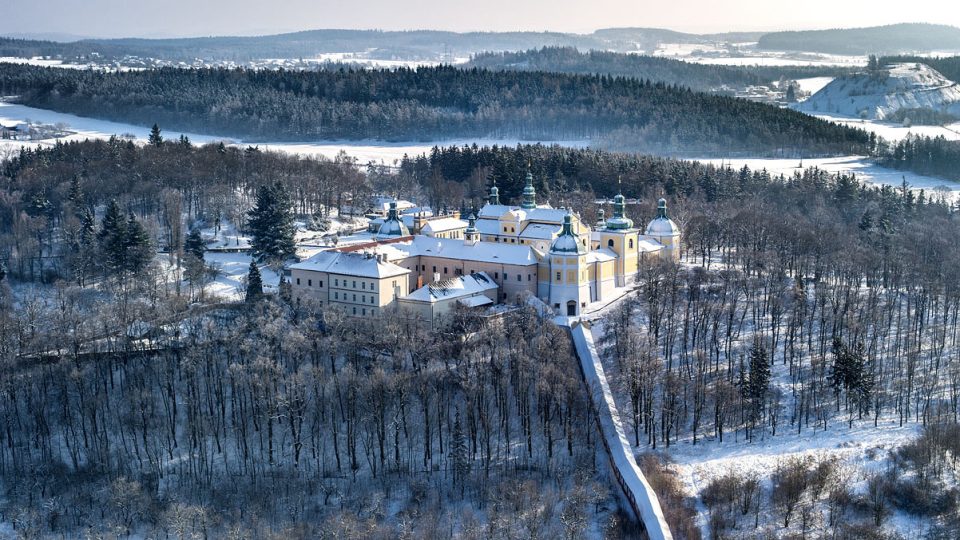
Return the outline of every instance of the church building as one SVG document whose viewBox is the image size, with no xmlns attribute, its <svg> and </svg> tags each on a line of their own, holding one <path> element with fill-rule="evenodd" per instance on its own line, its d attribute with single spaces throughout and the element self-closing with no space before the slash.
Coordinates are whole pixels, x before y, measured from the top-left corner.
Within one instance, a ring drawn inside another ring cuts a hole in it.
<svg viewBox="0 0 960 540">
<path fill-rule="evenodd" d="M 290 266 L 293 294 L 298 300 L 345 307 L 349 315 L 372 316 L 393 305 L 435 322 L 456 304 L 474 308 L 489 303 L 520 303 L 533 295 L 552 308 L 557 315 L 579 316 L 593 303 L 608 301 L 620 289 L 635 283 L 642 261 L 658 258 L 679 261 L 681 241 L 680 228 L 668 217 L 665 199 L 658 200 L 657 215 L 642 231 L 626 215 L 626 198 L 619 192 L 612 201 L 612 216 L 605 220 L 602 214 L 594 230 L 580 221 L 580 217 L 570 210 L 537 203 L 532 174 L 528 172 L 520 206 L 501 204 L 497 185 L 491 187 L 486 204 L 454 233 L 440 234 L 424 227 L 411 231 L 392 206 L 370 242 L 332 249 Z M 356 315 L 352 301 L 355 292 L 329 289 L 330 282 L 352 284 L 351 265 L 355 265 L 359 283 L 368 283 L 368 289 L 360 289 L 360 297 L 367 302 Z"/>
</svg>

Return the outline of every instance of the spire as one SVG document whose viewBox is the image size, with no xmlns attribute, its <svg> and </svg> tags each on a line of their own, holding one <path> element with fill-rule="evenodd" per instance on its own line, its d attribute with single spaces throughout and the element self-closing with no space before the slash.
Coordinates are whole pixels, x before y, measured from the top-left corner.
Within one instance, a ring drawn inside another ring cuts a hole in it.
<svg viewBox="0 0 960 540">
<path fill-rule="evenodd" d="M 496 185 L 496 180 L 494 177 L 492 186 L 490 189 L 488 201 L 492 205 L 500 205 L 499 195 L 499 191 Z"/>
<path fill-rule="evenodd" d="M 530 170 L 530 166 L 528 162 L 528 168 L 526 176 L 526 183 L 523 192 L 523 201 L 520 208 L 527 209 L 532 209 L 536 208 L 536 193 L 533 184 L 533 176 Z"/>
<path fill-rule="evenodd" d="M 657 219 L 668 219 L 667 212 L 667 207 L 665 198 L 660 198 L 658 202 L 657 213 Z"/>
<path fill-rule="evenodd" d="M 568 211 L 564 216 L 562 229 L 560 235 L 553 241 L 550 252 L 563 253 L 575 253 L 580 254 L 586 252 L 586 247 L 577 234 L 573 230 L 573 215 Z"/>
<path fill-rule="evenodd" d="M 598 228 L 601 228 L 605 226 L 605 212 L 603 208 L 599 208 L 598 211 L 598 220 L 597 224 Z"/>
<path fill-rule="evenodd" d="M 606 229 L 611 230 L 618 230 L 631 229 L 634 222 L 625 216 L 625 198 L 622 193 L 622 182 L 618 177 L 618 193 L 613 200 L 613 217 L 606 222 Z"/>
</svg>

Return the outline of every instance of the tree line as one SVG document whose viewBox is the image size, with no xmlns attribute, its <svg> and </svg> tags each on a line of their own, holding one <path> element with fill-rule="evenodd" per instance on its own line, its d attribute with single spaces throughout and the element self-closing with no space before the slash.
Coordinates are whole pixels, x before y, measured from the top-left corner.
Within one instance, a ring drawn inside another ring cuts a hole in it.
<svg viewBox="0 0 960 540">
<path fill-rule="evenodd" d="M 825 76 L 835 77 L 848 72 L 845 68 L 815 66 L 730 66 L 702 64 L 661 57 L 596 50 L 582 52 L 573 47 L 545 47 L 514 52 L 485 52 L 473 56 L 466 66 L 490 69 L 536 71 L 582 74 L 600 74 L 654 81 L 704 91 L 722 91 L 724 86 L 728 92 L 751 85 L 769 85 L 775 80 Z"/>
<path fill-rule="evenodd" d="M 5 64 L 0 67 L 0 93 L 19 96 L 19 101 L 31 106 L 143 125 L 159 124 L 170 129 L 252 140 L 380 139 L 405 140 L 469 137 L 545 139 L 588 139 L 613 148 L 665 152 L 742 152 L 780 154 L 868 153 L 869 135 L 862 130 L 841 126 L 794 111 L 740 99 L 705 94 L 662 83 L 611 76 L 462 69 L 446 66 L 428 68 L 385 70 L 334 69 L 313 72 L 228 69 L 165 69 L 118 73 L 55 69 Z"/>
</svg>

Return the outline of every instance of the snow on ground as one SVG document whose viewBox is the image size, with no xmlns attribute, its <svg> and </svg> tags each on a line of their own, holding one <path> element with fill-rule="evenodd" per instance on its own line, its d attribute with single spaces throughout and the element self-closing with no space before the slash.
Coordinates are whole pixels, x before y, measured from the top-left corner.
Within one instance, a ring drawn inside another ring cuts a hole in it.
<svg viewBox="0 0 960 540">
<path fill-rule="evenodd" d="M 808 78 L 802 78 L 796 80 L 802 92 L 813 94 L 819 91 L 835 79 L 832 77 L 812 77 Z"/>
<path fill-rule="evenodd" d="M 275 142 L 250 142 L 194 133 L 183 133 L 195 143 L 204 143 L 222 141 L 230 145 L 244 147 L 252 145 L 262 149 L 297 155 L 334 157 L 343 150 L 363 164 L 372 162 L 394 165 L 405 155 L 412 156 L 429 152 L 433 146 L 473 145 L 500 145 L 512 146 L 531 143 L 557 144 L 568 147 L 582 148 L 588 146 L 588 140 L 546 141 L 511 139 L 452 139 L 422 142 L 392 142 L 372 140 L 350 141 Z M 113 135 L 130 135 L 138 142 L 146 141 L 149 135 L 150 128 L 84 117 L 0 101 L 0 121 L 30 121 L 53 125 L 61 123 L 76 134 L 65 138 L 26 142 L 4 140 L 0 141 L 0 150 L 18 151 L 21 146 L 53 147 L 57 140 L 68 141 L 91 139 L 106 139 Z M 173 131 L 164 131 L 164 136 L 169 139 L 178 138 L 182 133 Z"/>
<path fill-rule="evenodd" d="M 773 175 L 791 175 L 813 166 L 832 173 L 854 173 L 862 181 L 879 185 L 901 186 L 904 180 L 916 190 L 923 189 L 929 194 L 942 193 L 952 200 L 960 199 L 960 183 L 915 173 L 882 167 L 874 163 L 870 158 L 862 156 L 844 156 L 827 158 L 807 159 L 797 159 L 735 158 L 724 159 L 708 158 L 704 159 L 692 158 L 705 163 L 728 166 L 738 169 L 745 165 L 752 170 L 761 170 L 765 169 Z"/>
<path fill-rule="evenodd" d="M 821 113 L 815 113 L 813 116 L 848 126 L 861 129 L 874 133 L 888 141 L 895 142 L 903 139 L 910 135 L 935 137 L 941 136 L 948 140 L 960 140 L 960 122 L 942 126 L 919 125 L 907 127 L 897 123 L 886 122 L 874 120 L 865 120 L 849 116 Z"/>
<path fill-rule="evenodd" d="M 837 78 L 807 100 L 797 105 L 796 109 L 813 114 L 821 112 L 851 117 L 859 117 L 883 120 L 899 110 L 920 108 L 937 110 L 960 115 L 960 85 L 948 79 L 934 69 L 922 64 L 902 63 L 892 65 L 883 71 L 883 76 L 870 73 L 861 73 Z"/>
<path fill-rule="evenodd" d="M 778 432 L 777 436 L 749 442 L 744 439 L 734 441 L 736 433 L 727 433 L 722 444 L 715 440 L 701 439 L 696 446 L 689 440 L 682 441 L 663 451 L 673 462 L 672 466 L 689 493 L 699 493 L 713 479 L 732 472 L 743 474 L 755 473 L 762 478 L 767 477 L 779 463 L 794 457 L 836 457 L 848 470 L 878 472 L 885 469 L 891 451 L 914 439 L 920 434 L 921 428 L 919 424 L 900 426 L 894 421 L 881 421 L 875 429 L 871 421 L 866 421 L 849 429 L 842 418 L 838 418 L 824 431 L 813 431 L 806 429 L 799 435 L 794 431 Z M 916 523 L 905 514 L 891 521 L 901 534 L 907 534 Z M 856 484 L 863 480 L 856 475 L 852 478 Z"/>
<path fill-rule="evenodd" d="M 717 43 L 713 44 L 699 43 L 660 43 L 653 55 L 702 64 L 740 66 L 866 66 L 867 59 L 863 56 L 853 56 L 798 52 L 767 51 L 757 49 L 755 43 Z"/>
</svg>

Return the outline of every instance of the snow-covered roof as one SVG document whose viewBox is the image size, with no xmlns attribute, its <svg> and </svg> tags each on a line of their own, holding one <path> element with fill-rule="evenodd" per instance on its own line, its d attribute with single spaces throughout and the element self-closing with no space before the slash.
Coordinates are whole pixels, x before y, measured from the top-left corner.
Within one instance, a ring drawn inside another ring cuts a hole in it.
<svg viewBox="0 0 960 540">
<path fill-rule="evenodd" d="M 657 241 L 653 239 L 640 238 L 638 241 L 638 251 L 642 253 L 658 251 L 665 247 Z"/>
<path fill-rule="evenodd" d="M 467 307 L 479 307 L 487 305 L 490 305 L 494 303 L 490 298 L 484 295 L 478 295 L 460 299 L 457 302 Z"/>
<path fill-rule="evenodd" d="M 597 250 L 587 253 L 586 262 L 605 262 L 617 259 L 617 254 L 607 248 Z"/>
<path fill-rule="evenodd" d="M 317 271 L 350 276 L 378 278 L 386 278 L 411 273 L 409 270 L 388 262 L 379 261 L 376 257 L 371 254 L 359 252 L 323 251 L 302 262 L 291 265 L 290 269 Z"/>
<path fill-rule="evenodd" d="M 467 222 L 457 218 L 449 217 L 441 218 L 429 220 L 422 230 L 425 233 L 437 233 L 466 228 L 468 224 Z"/>
<path fill-rule="evenodd" d="M 446 279 L 422 287 L 402 298 L 405 300 L 434 303 L 441 300 L 452 299 L 481 295 L 486 291 L 498 289 L 498 285 L 490 276 L 483 272 Z M 487 299 L 488 303 L 492 303 L 488 297 L 482 296 Z"/>
<path fill-rule="evenodd" d="M 403 224 L 409 228 L 413 228 L 415 216 L 410 214 L 403 214 L 397 217 L 403 222 Z M 386 217 L 379 217 L 370 220 L 370 223 L 375 229 L 379 229 L 379 226 L 383 224 L 387 219 Z"/>
<path fill-rule="evenodd" d="M 402 210 L 398 208 L 398 210 L 401 210 L 401 214 L 420 215 L 423 217 L 431 217 L 434 215 L 432 209 L 429 207 L 415 207 L 404 208 Z"/>
<path fill-rule="evenodd" d="M 506 205 L 495 205 L 487 203 L 481 208 L 479 214 L 477 215 L 478 219 L 490 218 L 495 219 L 499 219 L 501 216 L 510 211 L 517 208 Z"/>
<path fill-rule="evenodd" d="M 540 206 L 533 209 L 524 210 L 525 214 L 525 220 L 532 221 L 561 224 L 562 223 L 565 215 L 567 215 L 568 211 L 564 209 L 556 209 L 546 206 Z"/>
<path fill-rule="evenodd" d="M 561 228 L 559 226 L 551 224 L 546 224 L 532 223 L 524 228 L 520 235 L 521 238 L 530 239 L 535 239 L 550 240 L 560 233 Z"/>
<path fill-rule="evenodd" d="M 470 245 L 459 239 L 442 239 L 423 236 L 416 236 L 411 243 L 411 250 L 410 255 L 434 256 L 468 261 L 487 262 L 497 262 L 505 264 L 522 265 L 532 265 L 537 264 L 538 260 L 536 249 L 526 245 L 485 242 L 480 242 Z"/>
</svg>

